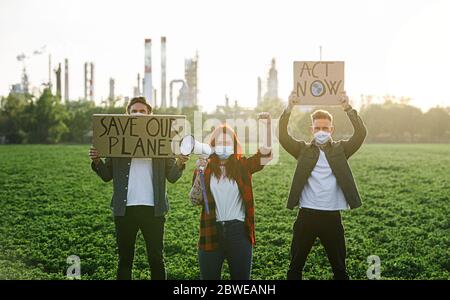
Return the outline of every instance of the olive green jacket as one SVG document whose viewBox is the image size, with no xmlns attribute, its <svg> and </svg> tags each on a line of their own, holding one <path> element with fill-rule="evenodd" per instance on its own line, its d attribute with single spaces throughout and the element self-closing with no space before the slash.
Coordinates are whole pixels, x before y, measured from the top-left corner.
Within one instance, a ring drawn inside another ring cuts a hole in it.
<svg viewBox="0 0 450 300">
<path fill-rule="evenodd" d="M 362 120 L 358 115 L 356 109 L 349 109 L 347 114 L 354 128 L 354 133 L 348 140 L 328 141 L 321 150 L 323 150 L 334 175 L 351 209 L 357 208 L 362 205 L 361 199 L 349 165 L 347 161 L 361 146 L 367 134 L 367 130 Z M 299 205 L 300 196 L 307 181 L 318 160 L 319 154 L 319 148 L 314 141 L 308 142 L 292 138 L 288 133 L 287 128 L 290 116 L 290 111 L 286 110 L 282 113 L 279 122 L 279 141 L 283 148 L 295 158 L 297 159 L 297 166 L 294 175 L 287 203 L 287 208 L 292 209 Z"/>
<path fill-rule="evenodd" d="M 114 216 L 124 216 L 127 203 L 128 178 L 131 164 L 131 158 L 120 158 L 106 158 L 104 163 L 102 159 L 96 166 L 94 162 L 90 163 L 92 169 L 103 181 L 107 182 L 113 179 L 113 195 L 111 201 L 111 206 Z M 184 164 L 180 169 L 177 165 L 174 158 L 154 158 L 152 161 L 153 182 L 148 184 L 153 184 L 154 199 L 155 205 L 155 216 L 162 216 L 168 211 L 169 207 L 168 199 L 166 189 L 166 179 L 173 184 L 175 182 L 180 178 L 185 167 Z"/>
</svg>

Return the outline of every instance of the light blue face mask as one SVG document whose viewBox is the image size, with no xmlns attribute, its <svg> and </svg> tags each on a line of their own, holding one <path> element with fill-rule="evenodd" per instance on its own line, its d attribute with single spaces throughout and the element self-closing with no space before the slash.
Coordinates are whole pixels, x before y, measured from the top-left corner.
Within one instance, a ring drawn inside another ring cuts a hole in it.
<svg viewBox="0 0 450 300">
<path fill-rule="evenodd" d="M 233 154 L 234 154 L 234 147 L 232 146 L 221 146 L 221 145 L 215 147 L 215 152 L 219 159 L 224 160 L 226 159 Z"/>
<path fill-rule="evenodd" d="M 319 144 L 325 144 L 330 138 L 332 133 L 324 131 L 319 131 L 315 133 L 314 132 L 314 137 L 315 141 Z"/>
</svg>

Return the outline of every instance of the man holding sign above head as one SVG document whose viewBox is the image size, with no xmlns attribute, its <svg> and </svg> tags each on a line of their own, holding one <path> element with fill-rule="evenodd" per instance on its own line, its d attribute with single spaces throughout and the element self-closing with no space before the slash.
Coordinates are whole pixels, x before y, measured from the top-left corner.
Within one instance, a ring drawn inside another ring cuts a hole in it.
<svg viewBox="0 0 450 300">
<path fill-rule="evenodd" d="M 295 139 L 289 135 L 287 129 L 290 116 L 293 107 L 303 103 L 302 97 L 297 97 L 297 92 L 293 91 L 289 98 L 289 104 L 280 117 L 279 126 L 279 140 L 284 149 L 297 160 L 297 164 L 290 191 L 287 206 L 290 210 L 298 206 L 300 209 L 293 227 L 293 237 L 291 247 L 291 261 L 287 275 L 287 279 L 302 279 L 302 272 L 308 255 L 316 239 L 319 238 L 326 252 L 334 274 L 334 279 L 349 279 L 346 270 L 346 250 L 343 226 L 341 222 L 340 211 L 361 206 L 361 200 L 350 167 L 347 161 L 361 146 L 366 136 L 366 127 L 354 108 L 350 106 L 345 91 L 330 100 L 341 104 L 354 128 L 354 134 L 350 139 L 335 141 L 331 137 L 334 130 L 332 114 L 324 110 L 318 110 L 311 114 L 312 121 L 311 132 L 313 139 L 309 142 Z"/>
<path fill-rule="evenodd" d="M 100 151 L 91 146 L 89 156 L 92 160 L 91 167 L 104 182 L 113 181 L 114 190 L 111 204 L 113 211 L 118 249 L 119 259 L 117 275 L 117 279 L 131 279 L 136 237 L 140 229 L 145 241 L 152 279 L 166 279 L 166 275 L 163 256 L 163 242 L 165 215 L 169 208 L 166 190 L 166 180 L 172 183 L 176 182 L 182 175 L 188 156 L 179 155 L 176 159 L 174 157 L 160 158 L 142 157 L 146 151 L 136 151 L 141 157 L 133 157 L 131 151 L 121 151 L 113 157 L 106 157 L 104 162 L 100 157 Z M 152 114 L 152 108 L 143 97 L 132 98 L 125 111 L 130 117 L 131 122 L 127 121 L 123 125 L 119 119 L 115 127 L 111 124 L 106 127 L 109 133 L 121 130 L 125 132 L 128 128 L 136 141 L 137 135 L 133 131 L 133 123 L 136 127 L 138 117 L 147 118 Z M 94 127 L 94 137 L 103 135 L 97 133 Z"/>
</svg>

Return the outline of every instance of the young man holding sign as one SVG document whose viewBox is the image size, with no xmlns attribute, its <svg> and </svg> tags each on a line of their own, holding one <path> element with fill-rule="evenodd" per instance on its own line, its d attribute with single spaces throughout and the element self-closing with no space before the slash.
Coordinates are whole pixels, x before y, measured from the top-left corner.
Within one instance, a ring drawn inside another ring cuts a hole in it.
<svg viewBox="0 0 450 300">
<path fill-rule="evenodd" d="M 119 256 L 117 279 L 131 279 L 136 237 L 140 229 L 145 240 L 152 279 L 166 279 L 166 275 L 163 256 L 163 242 L 165 214 L 168 210 L 168 201 L 166 193 L 166 179 L 172 183 L 176 182 L 182 175 L 188 157 L 180 155 L 177 159 L 173 158 L 150 158 L 108 157 L 104 162 L 100 158 L 97 149 L 91 147 L 89 154 L 92 161 L 91 167 L 103 181 L 107 182 L 113 180 L 114 191 L 111 203 L 113 210 Z M 151 115 L 152 108 L 143 97 L 132 98 L 127 107 L 127 114 L 134 115 Z"/>
<path fill-rule="evenodd" d="M 340 210 L 352 209 L 361 206 L 361 200 L 350 168 L 347 161 L 361 146 L 367 134 L 366 128 L 362 120 L 348 102 L 348 98 L 344 91 L 338 99 L 354 127 L 354 134 L 350 139 L 337 141 L 332 140 L 331 136 L 334 130 L 331 114 L 323 110 L 317 110 L 311 116 L 312 121 L 311 132 L 314 137 L 310 142 L 295 139 L 288 134 L 287 128 L 292 108 L 301 103 L 295 91 L 289 96 L 289 104 L 280 117 L 279 126 L 279 140 L 284 149 L 298 160 L 288 199 L 287 208 L 301 207 L 293 227 L 293 237 L 291 247 L 291 261 L 287 275 L 287 279 L 302 279 L 302 272 L 308 255 L 317 237 L 319 238 L 325 249 L 334 274 L 334 279 L 349 279 L 345 266 L 346 251 L 344 231 L 341 221 Z"/>
</svg>

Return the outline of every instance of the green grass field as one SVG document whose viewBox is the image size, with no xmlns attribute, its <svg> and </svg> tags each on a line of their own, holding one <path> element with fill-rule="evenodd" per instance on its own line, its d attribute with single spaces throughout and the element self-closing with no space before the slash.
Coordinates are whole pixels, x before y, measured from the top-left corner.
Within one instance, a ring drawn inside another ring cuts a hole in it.
<svg viewBox="0 0 450 300">
<path fill-rule="evenodd" d="M 113 221 L 109 207 L 112 190 L 112 183 L 104 183 L 90 170 L 87 145 L 21 145 L 17 146 L 0 146 L 0 279 L 66 279 L 67 256 L 78 255 L 81 259 L 82 279 L 115 279 L 117 260 Z M 352 279 L 366 279 L 368 255 L 378 255 L 381 260 L 381 278 L 386 279 L 450 279 L 450 145 L 375 145 L 367 144 L 349 160 L 363 200 L 362 208 L 342 213 L 346 232 L 348 270 Z M 256 207 L 256 231 L 257 245 L 254 249 L 252 279 L 284 279 L 288 265 L 292 227 L 297 211 L 286 210 L 285 205 L 295 166 L 295 161 L 280 149 L 281 156 L 278 165 L 268 166 L 254 177 L 254 188 Z M 171 209 L 167 217 L 165 241 L 166 266 L 169 279 L 199 279 L 199 273 L 196 252 L 200 209 L 192 206 L 187 196 L 189 190 L 194 160 L 191 160 L 183 177 L 175 184 L 168 184 Z M 330 279 L 332 275 L 324 250 L 318 242 L 309 256 L 305 271 L 305 279 Z M 134 279 L 146 279 L 150 278 L 142 236 L 139 236 L 133 272 Z M 229 278 L 226 266 L 223 278 Z"/>
</svg>

